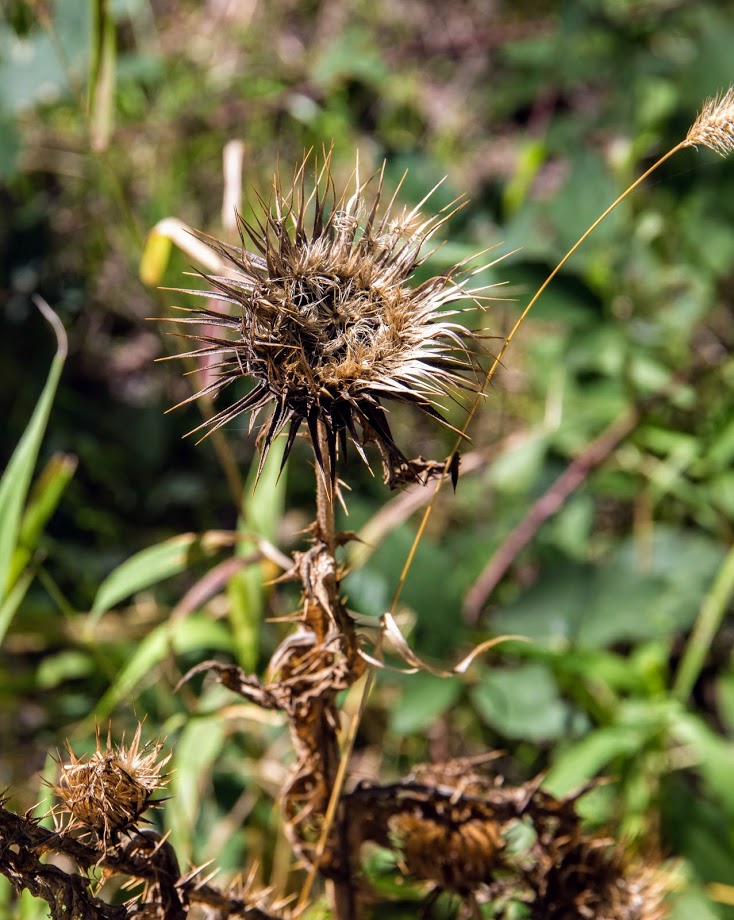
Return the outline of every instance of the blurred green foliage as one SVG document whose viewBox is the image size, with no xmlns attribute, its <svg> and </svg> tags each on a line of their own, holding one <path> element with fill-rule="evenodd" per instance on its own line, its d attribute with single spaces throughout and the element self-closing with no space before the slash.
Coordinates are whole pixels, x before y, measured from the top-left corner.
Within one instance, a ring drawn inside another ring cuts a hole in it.
<svg viewBox="0 0 734 920">
<path fill-rule="evenodd" d="M 243 514 L 220 462 L 226 449 L 246 478 L 255 447 L 237 425 L 225 431 L 225 448 L 181 439 L 199 421 L 194 407 L 163 415 L 191 392 L 177 362 L 152 363 L 176 347 L 147 317 L 165 315 L 178 296 L 144 287 L 137 276 L 146 233 L 169 215 L 226 239 L 221 214 L 223 144 L 235 137 L 245 141 L 245 192 L 266 195 L 278 160 L 286 173 L 306 149 L 334 146 L 335 170 L 346 181 L 358 148 L 364 171 L 387 161 L 385 185 L 413 204 L 446 175 L 432 206 L 468 196 L 427 270 L 434 271 L 497 243 L 510 256 L 481 275 L 487 283 L 508 282 L 481 323 L 500 340 L 538 285 L 588 225 L 652 161 L 684 136 L 702 101 L 733 82 L 734 13 L 726 4 L 669 0 L 575 0 L 561 5 L 278 0 L 237 4 L 146 0 L 26 2 L 6 0 L 0 27 L 0 258 L 2 463 L 17 486 L 0 506 L 3 572 L 16 565 L 0 608 L 0 786 L 15 784 L 19 808 L 33 804 L 47 753 L 69 737 L 78 755 L 93 744 L 95 721 L 113 717 L 116 732 L 146 715 L 146 732 L 175 742 L 173 801 L 161 814 L 183 859 L 215 860 L 226 871 L 259 861 L 263 880 L 285 891 L 291 871 L 269 803 L 284 781 L 289 746 L 281 725 L 208 684 L 171 690 L 185 670 L 214 653 L 261 666 L 285 628 L 263 620 L 292 610 L 297 596 L 264 585 L 274 574 L 266 565 L 246 571 L 182 616 L 170 616 L 175 604 L 217 563 L 254 544 L 218 544 L 215 534 L 240 528 L 289 548 L 312 516 L 312 469 L 296 449 L 283 480 L 245 489 Z M 356 769 L 390 778 L 422 760 L 504 749 L 503 771 L 519 781 L 547 769 L 550 788 L 565 792 L 600 774 L 612 779 L 583 800 L 589 821 L 682 860 L 686 881 L 674 918 L 734 917 L 734 774 L 734 671 L 729 568 L 734 516 L 734 165 L 704 150 L 678 155 L 603 224 L 559 275 L 522 328 L 473 423 L 467 453 L 480 459 L 437 504 L 400 599 L 419 653 L 447 666 L 485 637 L 510 633 L 533 641 L 509 644 L 458 679 L 380 675 L 358 739 Z M 352 608 L 373 617 L 389 606 L 418 523 L 364 469 L 353 469 L 345 527 L 360 530 L 389 499 L 393 520 L 346 582 Z M 572 461 L 608 426 L 631 411 L 638 420 L 511 563 L 477 618 L 461 614 L 467 593 L 505 539 Z M 40 291 L 67 327 L 69 352 L 45 432 L 35 415 L 53 358 L 52 341 L 29 296 Z M 397 412 L 398 439 L 425 456 L 445 457 L 451 439 Z M 163 283 L 178 286 L 189 261 L 174 248 Z M 367 870 L 382 891 L 395 871 L 377 854 Z M 40 448 L 24 453 L 22 477 L 10 457 L 27 430 Z M 24 898 L 19 917 L 43 916 Z"/>
</svg>

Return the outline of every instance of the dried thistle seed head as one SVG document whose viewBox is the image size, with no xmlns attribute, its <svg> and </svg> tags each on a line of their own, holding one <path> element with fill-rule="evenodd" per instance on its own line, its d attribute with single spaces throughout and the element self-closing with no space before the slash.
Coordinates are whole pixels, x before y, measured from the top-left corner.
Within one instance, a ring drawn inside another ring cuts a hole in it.
<svg viewBox="0 0 734 920">
<path fill-rule="evenodd" d="M 318 466 L 335 478 L 336 455 L 352 442 L 366 463 L 363 445 L 373 440 L 381 453 L 388 481 L 393 470 L 401 470 L 403 480 L 410 477 L 410 465 L 394 441 L 383 402 L 394 401 L 410 404 L 446 425 L 436 400 L 477 386 L 476 336 L 454 319 L 458 310 L 445 308 L 470 299 L 477 306 L 482 290 L 469 290 L 463 264 L 413 287 L 408 283 L 416 268 L 425 260 L 424 245 L 453 213 L 449 208 L 424 219 L 417 208 L 393 216 L 394 197 L 380 215 L 383 171 L 363 184 L 356 168 L 354 190 L 336 194 L 328 154 L 322 167 L 315 168 L 313 188 L 307 194 L 305 178 L 308 157 L 298 169 L 291 189 L 285 192 L 276 176 L 271 203 L 262 205 L 262 215 L 251 222 L 239 218 L 242 248 L 209 241 L 232 268 L 227 276 L 205 276 L 213 290 L 187 292 L 229 304 L 226 310 L 199 309 L 181 322 L 221 328 L 223 335 L 212 334 L 212 329 L 188 336 L 203 345 L 185 356 L 218 356 L 215 380 L 189 399 L 216 392 L 245 377 L 252 382 L 252 390 L 199 427 L 218 428 L 249 411 L 251 428 L 259 412 L 267 407 L 272 412 L 261 433 L 261 466 L 274 439 L 288 426 L 284 462 L 304 421 L 310 436 Z"/>
<path fill-rule="evenodd" d="M 406 813 L 395 815 L 390 821 L 391 835 L 399 849 L 406 869 L 413 877 L 434 882 L 445 890 L 464 892 L 491 880 L 499 865 L 499 854 L 504 845 L 499 824 L 490 818 L 472 816 L 470 808 L 462 808 L 460 802 L 455 806 L 433 816 Z"/>
<path fill-rule="evenodd" d="M 166 785 L 167 777 L 160 772 L 170 759 L 170 754 L 158 760 L 163 742 L 149 743 L 140 747 L 142 726 L 139 724 L 131 744 L 126 747 L 124 741 L 118 746 L 112 745 L 109 735 L 103 749 L 98 733 L 97 748 L 88 760 L 77 758 L 69 747 L 70 762 L 61 764 L 60 783 L 52 788 L 61 800 L 61 813 L 69 816 L 65 827 L 71 830 L 79 828 L 95 831 L 105 843 L 116 838 L 118 834 L 134 826 L 151 803 L 150 797 Z"/>
</svg>

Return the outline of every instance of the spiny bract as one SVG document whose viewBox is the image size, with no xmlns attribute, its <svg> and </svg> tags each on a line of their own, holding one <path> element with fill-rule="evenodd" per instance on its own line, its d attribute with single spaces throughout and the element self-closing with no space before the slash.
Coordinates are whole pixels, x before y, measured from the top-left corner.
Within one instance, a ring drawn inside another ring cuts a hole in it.
<svg viewBox="0 0 734 920">
<path fill-rule="evenodd" d="M 271 203 L 261 201 L 262 215 L 251 223 L 239 216 L 241 248 L 206 238 L 230 267 L 226 275 L 204 276 L 213 289 L 186 291 L 231 305 L 227 310 L 195 309 L 181 322 L 221 328 L 228 336 L 220 337 L 213 328 L 188 336 L 203 345 L 185 356 L 218 356 L 214 380 L 184 403 L 204 394 L 214 394 L 243 377 L 254 383 L 250 391 L 203 424 L 215 430 L 249 411 L 251 428 L 260 410 L 268 406 L 272 411 L 260 437 L 262 465 L 275 437 L 289 425 L 283 463 L 305 421 L 319 468 L 327 468 L 321 445 L 329 451 L 328 468 L 333 481 L 338 449 L 343 457 L 350 440 L 366 462 L 363 445 L 373 440 L 380 452 L 387 482 L 419 478 L 418 467 L 411 465 L 393 439 L 383 402 L 389 400 L 411 404 L 446 425 L 435 398 L 479 387 L 476 335 L 452 319 L 458 311 L 444 308 L 469 298 L 476 306 L 482 289 L 468 290 L 465 262 L 412 288 L 407 281 L 427 257 L 423 246 L 454 212 L 451 205 L 426 219 L 418 211 L 430 195 L 414 209 L 392 216 L 396 196 L 379 215 L 384 166 L 375 179 L 376 189 L 368 196 L 369 181 L 360 183 L 358 166 L 354 173 L 355 191 L 336 196 L 329 154 L 321 168 L 315 167 L 313 188 L 307 195 L 305 179 L 308 156 L 297 171 L 291 189 L 285 193 L 276 175 Z"/>
<path fill-rule="evenodd" d="M 105 843 L 114 840 L 118 834 L 135 826 L 150 803 L 151 796 L 166 785 L 167 779 L 161 772 L 170 759 L 170 754 L 158 760 L 163 745 L 160 741 L 141 746 L 142 724 L 139 724 L 131 744 L 126 747 L 124 743 L 114 746 L 109 738 L 103 748 L 98 735 L 97 748 L 88 760 L 77 758 L 69 747 L 70 762 L 62 764 L 59 785 L 51 787 L 61 800 L 61 812 L 68 815 L 67 829 L 82 828 L 95 831 Z"/>
</svg>

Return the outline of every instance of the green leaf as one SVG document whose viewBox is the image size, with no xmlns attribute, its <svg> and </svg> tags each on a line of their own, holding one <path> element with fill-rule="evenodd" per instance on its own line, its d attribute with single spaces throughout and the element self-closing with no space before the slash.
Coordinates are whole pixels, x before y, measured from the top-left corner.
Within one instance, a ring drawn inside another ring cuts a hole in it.
<svg viewBox="0 0 734 920">
<path fill-rule="evenodd" d="M 1 643 L 13 618 L 24 598 L 33 580 L 35 573 L 31 567 L 22 573 L 8 593 L 0 605 L 0 641 Z"/>
<path fill-rule="evenodd" d="M 424 731 L 441 715 L 449 709 L 457 702 L 462 690 L 463 681 L 457 678 L 438 678 L 426 673 L 407 676 L 402 685 L 402 691 L 397 704 L 390 709 L 390 729 L 401 736 Z"/>
<path fill-rule="evenodd" d="M 532 433 L 526 438 L 514 445 L 505 453 L 498 457 L 491 467 L 491 482 L 499 489 L 507 493 L 514 494 L 528 492 L 533 486 L 541 468 L 547 449 L 548 439 L 547 434 L 541 431 Z"/>
<path fill-rule="evenodd" d="M 107 149 L 113 128 L 114 116 L 116 73 L 116 27 L 109 10 L 107 0 L 97 0 L 92 5 L 94 9 L 93 38 L 93 55 L 91 61 L 89 81 L 89 120 L 90 140 L 94 150 L 103 151 Z"/>
<path fill-rule="evenodd" d="M 87 630 L 93 629 L 102 614 L 136 592 L 186 570 L 195 558 L 211 554 L 232 543 L 231 535 L 225 532 L 210 531 L 203 534 L 189 533 L 179 535 L 147 548 L 134 555 L 120 565 L 104 580 L 95 597 L 86 626 Z"/>
<path fill-rule="evenodd" d="M 556 759 L 547 776 L 544 785 L 549 791 L 558 796 L 565 795 L 579 788 L 605 768 L 618 756 L 630 756 L 640 749 L 644 733 L 630 725 L 617 725 L 598 729 L 564 750 Z"/>
<path fill-rule="evenodd" d="M 499 669 L 486 672 L 479 683 L 471 691 L 471 698 L 479 713 L 488 724 L 505 737 L 540 742 L 564 736 L 568 733 L 573 712 L 567 703 L 562 700 L 556 683 L 549 668 L 542 663 L 534 662 L 511 669 Z"/>
<path fill-rule="evenodd" d="M 54 688 L 67 681 L 85 677 L 94 672 L 95 666 L 93 658 L 87 653 L 73 649 L 68 649 L 42 659 L 36 672 L 36 684 L 39 688 L 48 689 Z"/>
<path fill-rule="evenodd" d="M 171 833 L 171 841 L 180 860 L 188 862 L 193 858 L 193 843 L 195 827 L 200 813 L 202 794 L 209 787 L 208 776 L 221 751 L 226 736 L 224 722 L 217 714 L 189 719 L 175 745 L 174 771 L 170 786 L 172 805 L 166 808 L 166 823 Z"/>
<path fill-rule="evenodd" d="M 550 648 L 563 650 L 570 644 L 600 648 L 622 641 L 638 641 L 668 637 L 690 627 L 696 617 L 701 599 L 723 556 L 722 546 L 708 537 L 659 525 L 653 533 L 648 558 L 642 558 L 636 541 L 632 537 L 622 541 L 597 565 L 559 564 L 550 569 L 523 595 L 496 615 L 493 622 L 495 634 L 510 633 L 523 635 Z"/>
<path fill-rule="evenodd" d="M 48 463 L 36 481 L 32 489 L 21 521 L 18 542 L 13 558 L 8 582 L 12 585 L 20 575 L 38 546 L 46 524 L 56 509 L 62 496 L 73 476 L 77 466 L 77 459 L 71 455 L 55 454 Z"/>
<path fill-rule="evenodd" d="M 285 497 L 285 475 L 278 475 L 286 439 L 281 437 L 272 445 L 258 480 L 257 475 L 259 457 L 255 456 L 244 488 L 241 514 L 238 523 L 238 529 L 243 535 L 248 533 L 260 535 L 272 543 L 276 539 L 278 524 L 282 515 Z M 231 578 L 228 584 L 229 615 L 233 630 L 238 661 L 246 671 L 252 671 L 256 668 L 264 604 L 263 565 L 255 565 L 242 570 Z M 238 554 L 247 555 L 256 550 L 256 543 L 243 539 L 238 546 Z"/>
<path fill-rule="evenodd" d="M 133 654 L 118 674 L 112 685 L 94 709 L 93 717 L 98 722 L 108 717 L 121 701 L 132 696 L 138 687 L 169 654 L 182 655 L 208 648 L 231 651 L 232 640 L 226 626 L 202 616 L 191 616 L 174 622 L 162 623 L 148 634 L 135 648 Z"/>
<path fill-rule="evenodd" d="M 694 918 L 698 920 L 721 920 L 721 914 L 716 911 L 711 901 L 701 887 L 688 885 L 683 893 L 674 898 L 668 920 L 690 920 Z"/>
<path fill-rule="evenodd" d="M 734 745 L 717 735 L 697 716 L 691 713 L 681 712 L 671 726 L 672 735 L 681 744 L 687 745 L 695 757 L 699 771 L 711 793 L 718 801 L 724 805 L 729 815 L 734 817 L 734 785 L 731 780 L 734 775 Z"/>
<path fill-rule="evenodd" d="M 41 443 L 47 424 L 58 383 L 67 353 L 66 337 L 61 323 L 47 304 L 38 298 L 36 302 L 44 316 L 53 327 L 57 337 L 57 349 L 44 387 L 28 425 L 0 481 L 0 601 L 5 600 L 12 587 L 10 571 L 20 532 L 22 514 Z"/>
</svg>

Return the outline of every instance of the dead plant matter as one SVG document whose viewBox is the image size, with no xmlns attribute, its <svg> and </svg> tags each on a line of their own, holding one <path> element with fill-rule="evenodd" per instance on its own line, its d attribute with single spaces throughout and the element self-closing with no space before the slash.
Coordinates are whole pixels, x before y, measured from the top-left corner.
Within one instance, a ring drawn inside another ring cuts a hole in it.
<svg viewBox="0 0 734 920">
<path fill-rule="evenodd" d="M 324 470 L 317 433 L 318 422 L 326 427 L 332 482 L 336 477 L 337 445 L 343 456 L 350 440 L 366 463 L 363 445 L 372 440 L 380 450 L 387 482 L 421 479 L 422 465 L 412 466 L 394 441 L 382 401 L 391 400 L 411 404 L 446 425 L 436 399 L 478 386 L 477 337 L 454 319 L 458 311 L 445 308 L 463 301 L 481 302 L 481 290 L 466 289 L 471 276 L 461 264 L 414 287 L 407 282 L 426 258 L 425 245 L 456 210 L 456 201 L 433 216 L 423 217 L 419 210 L 431 193 L 417 207 L 395 214 L 393 197 L 380 215 L 384 166 L 377 176 L 363 183 L 356 165 L 353 191 L 337 194 L 331 172 L 331 155 L 327 154 L 321 166 L 315 165 L 313 187 L 306 191 L 307 157 L 297 170 L 291 188 L 285 192 L 277 175 L 270 202 L 260 201 L 262 215 L 251 220 L 238 217 L 242 248 L 206 239 L 233 268 L 228 275 L 205 276 L 212 289 L 186 291 L 231 305 L 235 310 L 198 309 L 176 322 L 221 327 L 227 338 L 205 332 L 188 336 L 202 344 L 187 356 L 219 356 L 215 379 L 185 402 L 219 391 L 244 377 L 253 382 L 251 390 L 203 424 L 213 430 L 250 411 L 251 427 L 262 408 L 272 409 L 261 435 L 261 467 L 276 436 L 289 425 L 284 462 L 304 421 L 308 429 L 318 465 Z"/>
<path fill-rule="evenodd" d="M 367 840 L 397 851 L 405 874 L 432 886 L 433 895 L 448 891 L 460 896 L 477 917 L 482 903 L 523 903 L 534 920 L 662 920 L 668 914 L 666 897 L 677 884 L 675 873 L 661 862 L 659 853 L 650 852 L 644 861 L 629 854 L 609 837 L 585 833 L 575 807 L 578 797 L 590 787 L 560 799 L 540 789 L 540 778 L 517 786 L 506 784 L 501 776 L 478 771 L 470 759 L 418 767 L 402 782 L 385 786 L 363 784 L 344 797 L 344 845 L 356 853 Z"/>
<path fill-rule="evenodd" d="M 62 802 L 56 814 L 64 822 L 67 830 L 83 829 L 94 832 L 106 843 L 115 841 L 119 834 L 135 826 L 151 803 L 151 796 L 166 786 L 166 775 L 161 772 L 170 759 L 170 754 L 158 760 L 163 742 L 151 743 L 141 746 L 142 724 L 139 723 L 131 744 L 113 745 L 109 736 L 104 747 L 97 736 L 97 748 L 88 760 L 77 758 L 69 746 L 70 762 L 60 764 L 60 781 L 53 789 Z"/>
</svg>

